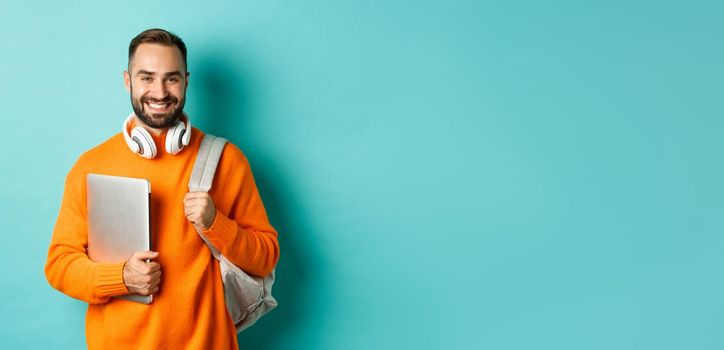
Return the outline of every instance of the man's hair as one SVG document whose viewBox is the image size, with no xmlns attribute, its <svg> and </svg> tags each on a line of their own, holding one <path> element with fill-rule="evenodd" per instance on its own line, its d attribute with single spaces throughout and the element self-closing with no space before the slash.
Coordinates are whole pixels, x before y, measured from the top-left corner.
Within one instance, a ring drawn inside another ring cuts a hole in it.
<svg viewBox="0 0 724 350">
<path fill-rule="evenodd" d="M 187 51 L 186 46 L 181 38 L 170 32 L 163 29 L 155 28 L 153 29 L 149 29 L 142 32 L 132 39 L 129 46 L 128 55 L 128 62 L 129 66 L 138 46 L 143 43 L 154 43 L 166 46 L 177 46 L 182 55 L 185 68 L 187 71 Z"/>
</svg>

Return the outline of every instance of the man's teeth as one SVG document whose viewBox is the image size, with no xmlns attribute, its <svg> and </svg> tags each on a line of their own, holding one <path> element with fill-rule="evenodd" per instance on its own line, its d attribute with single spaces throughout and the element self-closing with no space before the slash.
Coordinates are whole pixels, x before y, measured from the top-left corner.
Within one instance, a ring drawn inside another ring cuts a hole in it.
<svg viewBox="0 0 724 350">
<path fill-rule="evenodd" d="M 150 106 L 155 109 L 165 109 L 170 104 L 159 104 L 149 103 Z"/>
</svg>

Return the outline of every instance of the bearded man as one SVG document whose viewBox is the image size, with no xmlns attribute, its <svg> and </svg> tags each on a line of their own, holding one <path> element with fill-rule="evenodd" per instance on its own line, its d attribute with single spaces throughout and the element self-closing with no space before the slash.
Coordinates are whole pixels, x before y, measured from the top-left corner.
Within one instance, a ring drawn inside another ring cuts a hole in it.
<svg viewBox="0 0 724 350">
<path fill-rule="evenodd" d="M 54 228 L 45 267 L 46 278 L 53 287 L 69 296 L 89 303 L 86 318 L 86 340 L 89 349 L 238 349 L 236 330 L 226 307 L 219 263 L 195 230 L 199 229 L 224 256 L 249 274 L 263 276 L 272 272 L 279 258 L 279 248 L 276 231 L 269 222 L 247 159 L 237 146 L 227 142 L 220 159 L 211 192 L 188 192 L 186 188 L 204 132 L 192 126 L 184 108 L 190 74 L 187 70 L 187 51 L 184 42 L 174 34 L 162 29 L 151 29 L 138 34 L 129 44 L 127 71 L 123 73 L 125 86 L 130 94 L 133 112 L 125 119 L 122 130 L 80 156 L 67 175 L 59 215 Z M 87 225 L 86 178 L 89 173 L 149 179 L 152 185 L 150 212 L 152 251 L 136 251 L 124 261 L 112 263 L 91 261 L 87 254 L 88 233 Z M 154 295 L 149 305 L 113 297 L 127 294 Z"/>
</svg>

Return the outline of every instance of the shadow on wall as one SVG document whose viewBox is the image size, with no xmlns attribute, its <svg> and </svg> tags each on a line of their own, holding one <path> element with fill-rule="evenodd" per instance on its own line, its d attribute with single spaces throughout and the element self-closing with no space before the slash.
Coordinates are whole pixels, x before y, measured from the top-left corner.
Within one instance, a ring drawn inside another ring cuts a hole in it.
<svg viewBox="0 0 724 350">
<path fill-rule="evenodd" d="M 312 231 L 305 218 L 295 214 L 289 204 L 301 202 L 290 192 L 283 164 L 279 164 L 265 153 L 263 140 L 253 134 L 254 126 L 263 116 L 252 114 L 250 107 L 254 97 L 250 92 L 258 93 L 249 77 L 243 69 L 243 63 L 237 59 L 229 60 L 223 57 L 235 57 L 227 53 L 216 52 L 212 55 L 207 53 L 198 60 L 199 64 L 191 76 L 189 93 L 198 107 L 198 116 L 195 123 L 203 131 L 227 138 L 241 149 L 249 159 L 257 186 L 272 224 L 278 230 L 281 255 L 276 270 L 276 277 L 273 293 L 280 305 L 238 337 L 240 348 L 261 349 L 274 349 L 282 347 L 280 343 L 286 334 L 295 333 L 295 329 L 304 323 L 304 306 L 314 304 L 311 284 L 313 272 L 309 259 L 301 249 L 303 240 L 311 238 Z"/>
</svg>

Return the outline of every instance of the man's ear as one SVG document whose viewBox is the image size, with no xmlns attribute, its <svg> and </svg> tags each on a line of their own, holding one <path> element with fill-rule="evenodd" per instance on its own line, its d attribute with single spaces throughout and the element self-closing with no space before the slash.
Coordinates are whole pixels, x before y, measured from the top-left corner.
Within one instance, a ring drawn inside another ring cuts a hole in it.
<svg viewBox="0 0 724 350">
<path fill-rule="evenodd" d="M 186 89 L 188 86 L 189 80 L 188 80 L 190 76 L 190 72 L 186 72 L 185 85 Z"/>
<path fill-rule="evenodd" d="M 124 80 L 124 84 L 126 89 L 130 94 L 130 76 L 128 72 L 126 71 L 123 72 Z"/>
</svg>

